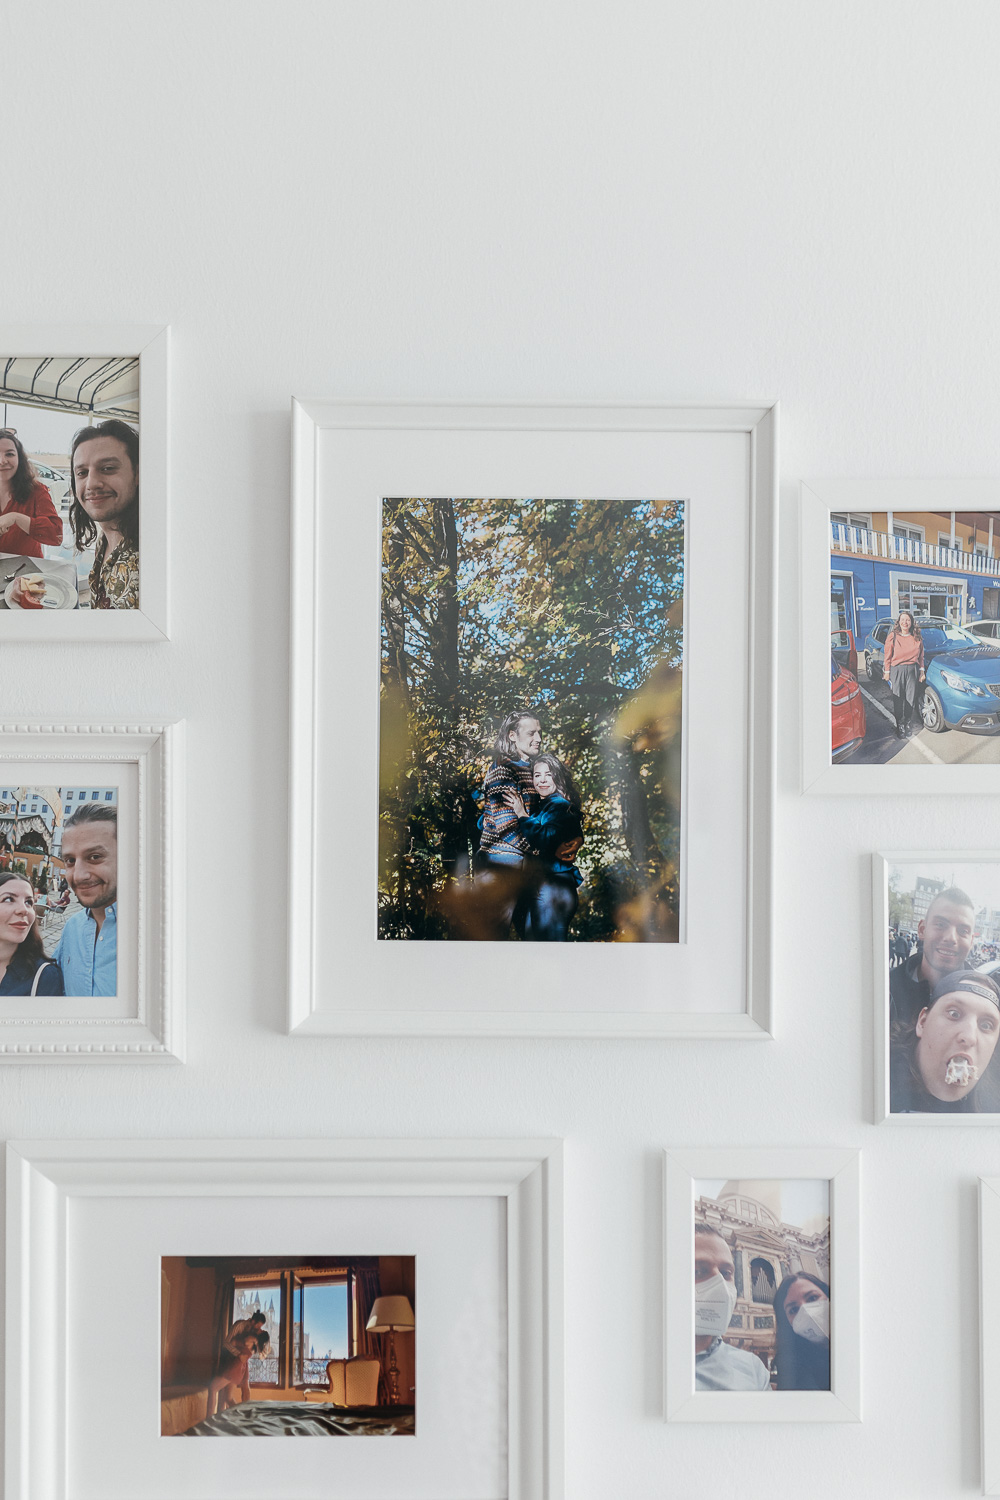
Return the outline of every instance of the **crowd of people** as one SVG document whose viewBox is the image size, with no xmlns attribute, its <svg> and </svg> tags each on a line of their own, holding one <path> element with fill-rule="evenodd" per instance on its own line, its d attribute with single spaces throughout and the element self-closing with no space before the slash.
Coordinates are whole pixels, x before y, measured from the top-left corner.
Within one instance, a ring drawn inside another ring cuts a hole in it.
<svg viewBox="0 0 1000 1500">
<path fill-rule="evenodd" d="M 484 782 L 478 844 L 471 881 L 463 884 L 459 901 L 452 904 L 450 913 L 454 926 L 466 934 L 488 940 L 509 941 L 512 935 L 529 942 L 566 942 L 578 905 L 578 890 L 583 878 L 575 862 L 584 836 L 581 799 L 568 767 L 557 756 L 542 751 L 542 725 L 536 712 L 516 709 L 504 717 L 496 736 Z"/>
<path fill-rule="evenodd" d="M 695 1224 L 694 1270 L 695 1318 L 695 1387 L 697 1391 L 755 1391 L 830 1390 L 830 1286 L 813 1274 L 799 1270 L 783 1277 L 774 1299 L 774 1347 L 767 1364 L 757 1353 L 727 1341 L 725 1337 L 738 1301 L 734 1257 L 729 1243 L 720 1230 L 701 1222 Z"/>
<path fill-rule="evenodd" d="M 1000 989 L 992 977 L 977 968 L 974 903 L 969 895 L 956 886 L 936 893 L 917 929 L 915 945 L 898 931 L 890 931 L 889 1018 L 889 1073 L 891 1113 L 961 1113 L 994 1112 L 1000 1109 L 1000 1066 L 995 1063 L 996 1042 L 1000 1031 Z"/>
<path fill-rule="evenodd" d="M 16 870 L 0 871 L 0 996 L 114 996 L 117 992 L 117 809 L 105 804 L 83 803 L 64 823 L 61 851 L 66 889 L 55 897 L 54 907 L 65 909 L 74 895 L 81 908 L 67 917 L 52 954 L 46 953 L 38 911 L 39 901 L 29 878 Z"/>
<path fill-rule="evenodd" d="M 101 609 L 135 609 L 139 602 L 139 439 L 135 428 L 113 417 L 76 432 L 70 455 L 71 508 L 69 518 L 75 552 L 82 553 L 95 546 L 94 558 L 89 577 L 91 607 Z M 49 490 L 38 478 L 15 431 L 0 428 L 0 554 L 42 558 L 44 546 L 57 547 L 63 544 L 63 523 Z M 21 609 L 44 608 L 29 581 L 16 578 L 12 601 Z"/>
</svg>

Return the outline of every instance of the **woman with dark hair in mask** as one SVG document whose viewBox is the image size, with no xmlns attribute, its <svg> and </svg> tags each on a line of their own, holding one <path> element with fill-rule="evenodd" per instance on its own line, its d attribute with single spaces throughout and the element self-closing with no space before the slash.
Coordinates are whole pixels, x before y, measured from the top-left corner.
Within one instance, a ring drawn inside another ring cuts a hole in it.
<svg viewBox="0 0 1000 1500">
<path fill-rule="evenodd" d="M 830 1286 L 810 1273 L 800 1271 L 785 1277 L 778 1289 L 774 1302 L 777 1378 L 777 1390 L 830 1390 Z"/>
</svg>

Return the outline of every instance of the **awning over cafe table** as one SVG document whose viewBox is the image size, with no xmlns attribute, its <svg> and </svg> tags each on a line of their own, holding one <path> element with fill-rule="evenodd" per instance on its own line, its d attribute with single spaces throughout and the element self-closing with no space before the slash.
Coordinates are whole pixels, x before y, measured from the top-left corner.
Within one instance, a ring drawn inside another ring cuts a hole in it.
<svg viewBox="0 0 1000 1500">
<path fill-rule="evenodd" d="M 92 416 L 97 420 L 116 416 L 137 425 L 139 416 L 139 359 L 137 355 L 109 356 L 28 356 L 0 355 L 0 401 L 52 410 Z"/>
</svg>

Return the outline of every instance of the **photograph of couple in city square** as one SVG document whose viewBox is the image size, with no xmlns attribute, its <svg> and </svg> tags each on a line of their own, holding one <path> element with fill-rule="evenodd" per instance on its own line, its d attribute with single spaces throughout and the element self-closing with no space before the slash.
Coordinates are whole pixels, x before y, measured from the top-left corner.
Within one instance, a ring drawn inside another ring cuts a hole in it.
<svg viewBox="0 0 1000 1500">
<path fill-rule="evenodd" d="M 0 998 L 29 997 L 35 1003 L 47 997 L 108 997 L 117 995 L 118 863 L 118 786 L 0 785 Z"/>
<path fill-rule="evenodd" d="M 678 943 L 680 936 L 683 881 L 682 683 L 684 660 L 685 506 L 679 499 L 424 499 L 382 501 L 381 671 L 378 935 L 383 940 Z"/>
<path fill-rule="evenodd" d="M 0 611 L 138 610 L 139 600 L 139 356 L 0 355 Z"/>
<path fill-rule="evenodd" d="M 830 1185 L 826 1179 L 696 1181 L 694 1214 L 695 1392 L 830 1391 L 831 1290 Z"/>
<path fill-rule="evenodd" d="M 880 966 L 883 978 L 880 1020 L 886 1040 L 889 1108 L 892 1115 L 969 1116 L 1000 1113 L 1000 1062 L 996 1056 L 1000 1032 L 1000 858 L 940 855 L 933 859 L 890 856 L 880 862 L 886 918 Z"/>
<path fill-rule="evenodd" d="M 161 1434 L 165 1436 L 389 1436 L 415 1433 L 416 1370 L 415 1347 L 415 1260 L 414 1256 L 325 1255 L 290 1257 L 161 1257 Z"/>
</svg>

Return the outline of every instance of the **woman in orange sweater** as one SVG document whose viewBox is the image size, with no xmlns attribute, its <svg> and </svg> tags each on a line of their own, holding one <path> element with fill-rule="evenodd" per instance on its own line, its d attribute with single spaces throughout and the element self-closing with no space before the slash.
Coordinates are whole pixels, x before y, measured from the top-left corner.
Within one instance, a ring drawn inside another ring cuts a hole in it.
<svg viewBox="0 0 1000 1500">
<path fill-rule="evenodd" d="M 63 539 L 63 524 L 51 498 L 50 492 L 35 476 L 20 440 L 10 431 L 0 429 L 0 553 L 37 557 L 43 557 L 42 545 L 59 546 Z"/>
<path fill-rule="evenodd" d="M 921 634 L 910 611 L 901 611 L 886 641 L 884 657 L 884 679 L 889 683 L 892 694 L 897 738 L 908 737 L 913 731 L 913 715 L 918 703 L 919 685 L 925 681 L 924 649 Z"/>
</svg>

